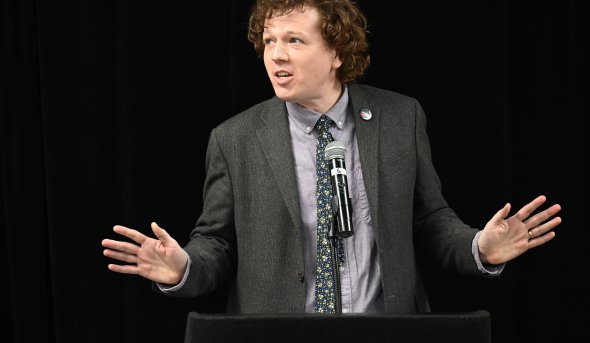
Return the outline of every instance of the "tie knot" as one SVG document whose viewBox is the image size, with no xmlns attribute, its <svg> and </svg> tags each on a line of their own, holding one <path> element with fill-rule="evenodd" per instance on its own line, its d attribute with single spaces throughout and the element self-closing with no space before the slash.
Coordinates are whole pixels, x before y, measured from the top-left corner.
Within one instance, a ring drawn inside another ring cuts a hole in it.
<svg viewBox="0 0 590 343">
<path fill-rule="evenodd" d="M 321 133 L 325 133 L 329 132 L 329 130 L 333 121 L 327 116 L 322 114 L 318 120 L 315 125 L 315 128 Z"/>
</svg>

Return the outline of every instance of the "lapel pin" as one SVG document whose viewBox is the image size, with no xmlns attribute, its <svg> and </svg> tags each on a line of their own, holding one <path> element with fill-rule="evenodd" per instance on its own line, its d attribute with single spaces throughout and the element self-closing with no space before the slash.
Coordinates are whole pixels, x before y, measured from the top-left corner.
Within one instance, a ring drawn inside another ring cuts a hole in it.
<svg viewBox="0 0 590 343">
<path fill-rule="evenodd" d="M 370 120 L 372 118 L 372 114 L 370 110 L 368 109 L 362 109 L 359 114 L 362 119 L 366 121 Z"/>
</svg>

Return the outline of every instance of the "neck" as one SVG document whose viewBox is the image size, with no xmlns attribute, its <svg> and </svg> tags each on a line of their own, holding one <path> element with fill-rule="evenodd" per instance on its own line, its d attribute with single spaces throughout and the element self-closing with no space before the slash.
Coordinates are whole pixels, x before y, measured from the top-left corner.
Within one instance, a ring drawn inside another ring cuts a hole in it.
<svg viewBox="0 0 590 343">
<path fill-rule="evenodd" d="M 344 88 L 341 83 L 337 82 L 325 95 L 319 98 L 315 99 L 311 99 L 305 103 L 298 103 L 302 106 L 319 113 L 325 113 L 333 107 L 340 98 L 342 94 Z"/>
</svg>

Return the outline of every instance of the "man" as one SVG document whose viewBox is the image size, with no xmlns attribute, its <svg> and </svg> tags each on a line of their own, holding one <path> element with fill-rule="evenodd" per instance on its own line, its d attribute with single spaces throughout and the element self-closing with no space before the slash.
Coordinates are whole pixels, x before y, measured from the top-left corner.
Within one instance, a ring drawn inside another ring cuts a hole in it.
<svg viewBox="0 0 590 343">
<path fill-rule="evenodd" d="M 207 177 L 204 189 L 204 208 L 188 244 L 183 248 L 155 223 L 151 223 L 156 239 L 150 238 L 133 229 L 115 225 L 114 231 L 138 243 L 103 239 L 104 255 L 127 264 L 109 264 L 109 269 L 115 272 L 140 275 L 155 282 L 160 290 L 172 296 L 196 296 L 212 291 L 222 284 L 230 284 L 228 311 L 236 313 L 325 312 L 318 306 L 316 258 L 320 247 L 316 232 L 321 225 L 318 195 L 321 181 L 315 171 L 323 162 L 316 162 L 316 141 L 320 135 L 314 128 L 319 118 L 328 123 L 329 136 L 347 146 L 346 164 L 351 188 L 354 235 L 343 242 L 344 255 L 341 270 L 343 312 L 387 312 L 408 313 L 429 311 L 428 301 L 417 268 L 416 251 L 432 254 L 445 268 L 471 275 L 498 275 L 506 263 L 530 249 L 546 243 L 556 235 L 552 230 L 562 221 L 556 215 L 561 206 L 555 205 L 534 214 L 547 199 L 541 195 L 509 218 L 510 204 L 506 205 L 496 213 L 482 230 L 468 228 L 451 210 L 442 196 L 438 177 L 432 164 L 424 114 L 418 102 L 404 95 L 354 83 L 368 65 L 365 18 L 351 1 L 258 0 L 250 16 L 249 39 L 261 54 L 276 96 L 231 118 L 212 131 L 207 152 Z"/>
</svg>

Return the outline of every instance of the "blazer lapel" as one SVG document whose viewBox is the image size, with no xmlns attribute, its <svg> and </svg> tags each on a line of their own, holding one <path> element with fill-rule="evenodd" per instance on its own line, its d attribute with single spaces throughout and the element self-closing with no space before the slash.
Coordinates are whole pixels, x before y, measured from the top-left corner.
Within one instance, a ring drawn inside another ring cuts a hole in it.
<svg viewBox="0 0 590 343">
<path fill-rule="evenodd" d="M 260 118 L 266 125 L 257 130 L 257 136 L 261 147 L 264 152 L 267 162 L 275 178 L 277 187 L 282 195 L 296 230 L 300 230 L 301 226 L 301 219 L 299 198 L 290 133 L 287 111 L 284 103 L 275 97 L 272 101 L 268 102 L 266 107 L 261 110 Z"/>
<path fill-rule="evenodd" d="M 380 114 L 377 108 L 371 107 L 368 103 L 368 99 L 356 85 L 353 84 L 349 86 L 349 95 L 352 107 L 355 124 L 359 152 L 364 182 L 370 207 L 373 226 L 376 230 L 378 227 L 378 186 L 379 174 L 378 170 L 379 162 L 379 128 Z M 362 119 L 359 114 L 363 110 L 370 110 L 372 115 L 370 119 L 366 120 Z"/>
</svg>

